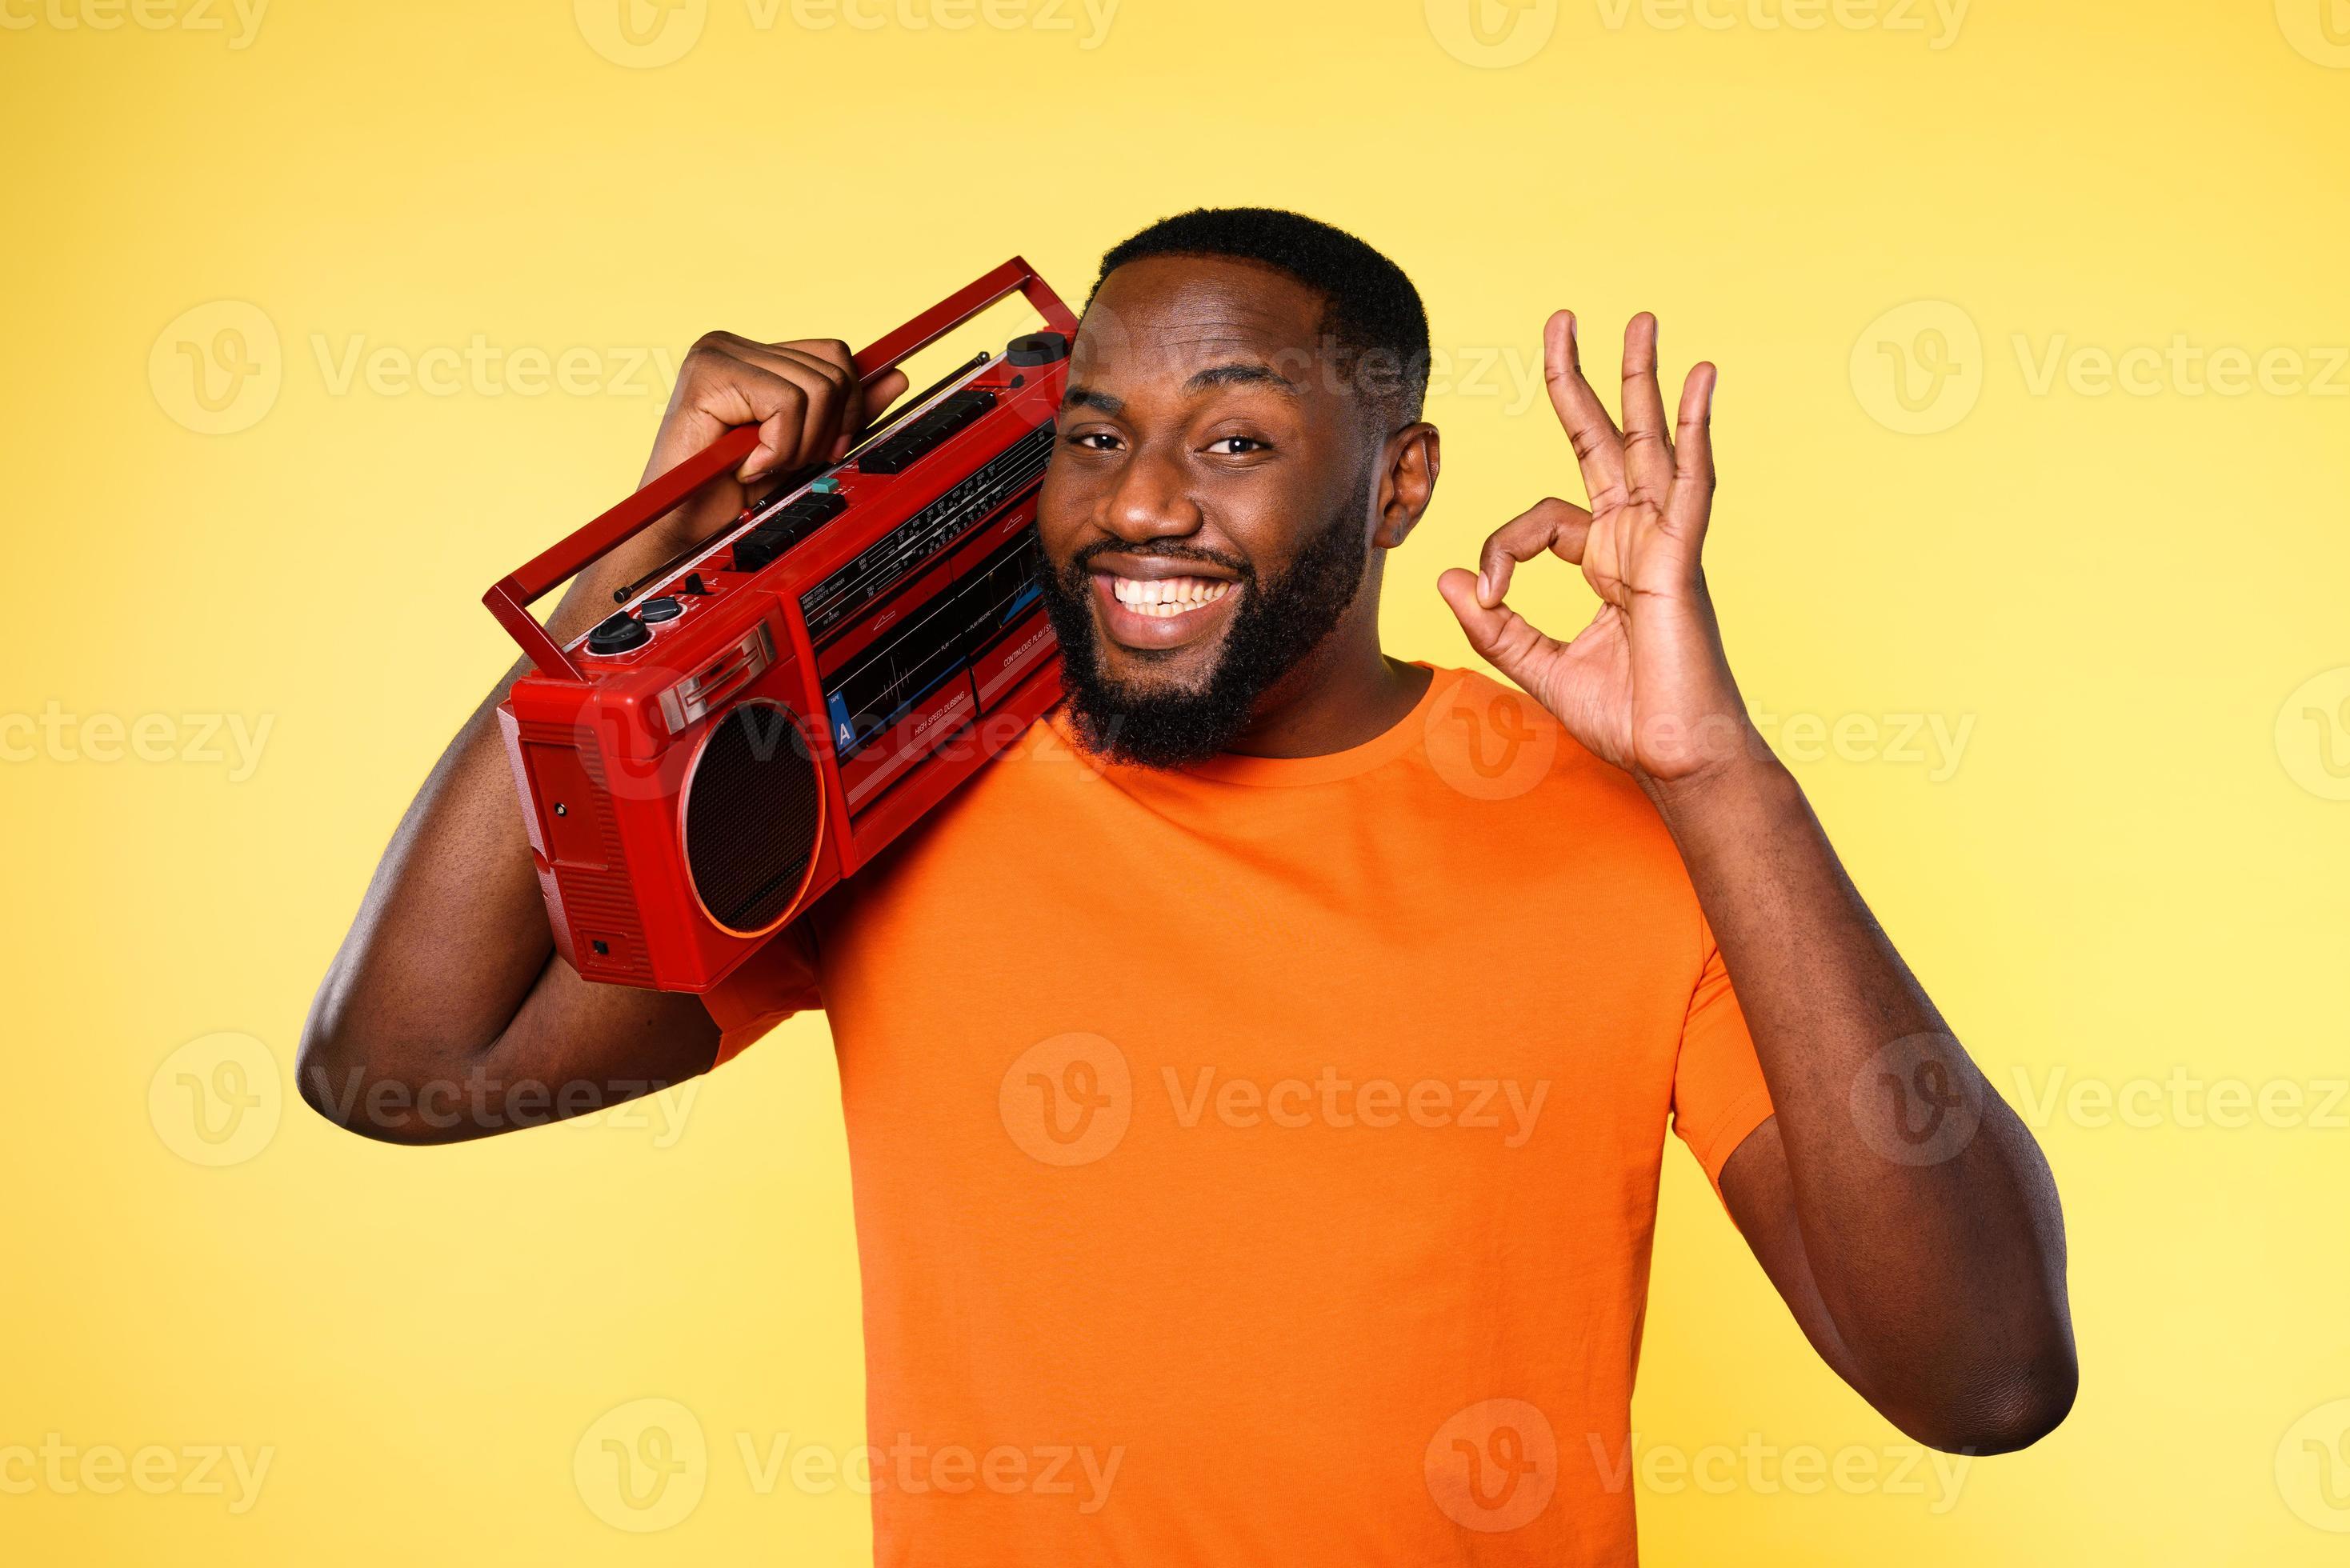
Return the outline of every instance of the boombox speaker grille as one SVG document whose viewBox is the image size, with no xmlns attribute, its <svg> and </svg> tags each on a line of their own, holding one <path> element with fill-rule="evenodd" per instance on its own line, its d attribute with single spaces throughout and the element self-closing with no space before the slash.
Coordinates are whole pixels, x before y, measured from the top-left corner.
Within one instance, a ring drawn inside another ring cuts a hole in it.
<svg viewBox="0 0 2350 1568">
<path fill-rule="evenodd" d="M 719 925 L 738 934 L 760 934 L 782 917 L 800 892 L 815 850 L 821 820 L 820 778 L 793 711 L 777 703 L 755 700 L 733 708 L 713 726 L 695 761 L 687 784 L 683 840 L 689 872 L 703 908 Z"/>
</svg>

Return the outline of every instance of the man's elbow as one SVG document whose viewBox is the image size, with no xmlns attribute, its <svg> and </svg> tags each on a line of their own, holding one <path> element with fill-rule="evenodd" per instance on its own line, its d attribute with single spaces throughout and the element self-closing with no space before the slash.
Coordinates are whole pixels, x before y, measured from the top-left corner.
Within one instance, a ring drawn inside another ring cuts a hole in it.
<svg viewBox="0 0 2350 1568">
<path fill-rule="evenodd" d="M 1985 1379 L 1961 1405 L 1911 1433 L 1931 1448 L 1980 1457 L 2025 1449 L 2056 1429 L 2073 1408 L 2078 1387 L 2077 1362 L 2069 1345 L 2026 1366 Z"/>
<path fill-rule="evenodd" d="M 439 1143 L 451 1140 L 451 1130 L 415 1114 L 420 1097 L 411 1072 L 386 1069 L 382 1064 L 399 1059 L 401 1054 L 342 1016 L 322 999 L 306 1023 L 296 1064 L 296 1090 L 305 1105 L 338 1128 L 377 1141 L 406 1145 Z"/>
</svg>

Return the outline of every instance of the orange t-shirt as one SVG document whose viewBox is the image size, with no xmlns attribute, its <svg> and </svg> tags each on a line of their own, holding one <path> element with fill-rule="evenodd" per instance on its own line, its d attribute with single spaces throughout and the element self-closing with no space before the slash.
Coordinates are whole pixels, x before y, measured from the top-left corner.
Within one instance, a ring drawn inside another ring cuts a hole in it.
<svg viewBox="0 0 2350 1568">
<path fill-rule="evenodd" d="M 861 1253 L 876 1557 L 880 1564 L 1631 1563 L 1636 1556 L 1626 1441 L 1668 1119 L 1711 1177 L 1772 1109 L 1747 1030 L 1673 843 L 1634 782 L 1579 747 L 1530 698 L 1474 673 L 1440 670 L 1409 719 L 1357 749 L 1298 761 L 1227 756 L 1171 774 L 1093 762 L 1047 720 L 709 999 L 729 1057 L 792 1011 L 824 1008 L 837 1051 Z"/>
</svg>

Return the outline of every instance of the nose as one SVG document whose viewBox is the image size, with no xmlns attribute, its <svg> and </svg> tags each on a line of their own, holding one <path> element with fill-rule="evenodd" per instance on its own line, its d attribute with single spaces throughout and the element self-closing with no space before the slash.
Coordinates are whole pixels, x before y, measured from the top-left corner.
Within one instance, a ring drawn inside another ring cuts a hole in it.
<svg viewBox="0 0 2350 1568">
<path fill-rule="evenodd" d="M 1190 493 L 1181 466 L 1171 454 L 1146 450 L 1136 451 L 1104 495 L 1096 518 L 1102 531 L 1128 544 L 1139 544 L 1163 537 L 1183 536 L 1197 531 L 1202 522 L 1199 509 Z"/>
</svg>

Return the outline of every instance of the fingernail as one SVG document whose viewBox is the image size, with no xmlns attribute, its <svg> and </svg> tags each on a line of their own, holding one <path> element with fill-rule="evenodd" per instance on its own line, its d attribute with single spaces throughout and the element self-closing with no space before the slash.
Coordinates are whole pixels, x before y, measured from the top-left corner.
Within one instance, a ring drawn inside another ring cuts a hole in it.
<svg viewBox="0 0 2350 1568">
<path fill-rule="evenodd" d="M 1488 600 L 1491 593 L 1490 582 L 1486 574 L 1480 572 L 1477 578 L 1477 595 L 1481 604 Z"/>
</svg>

